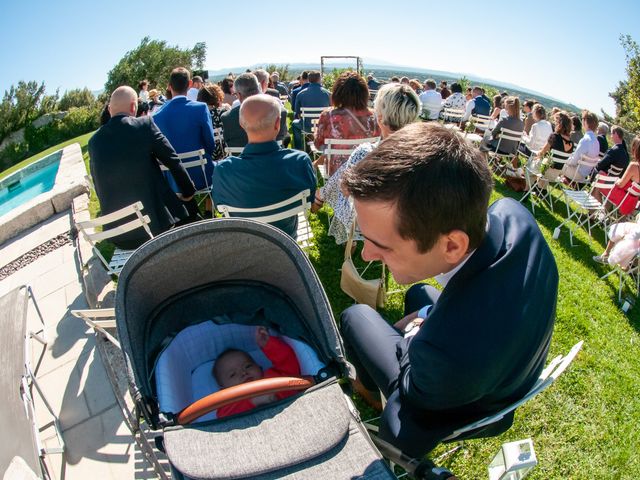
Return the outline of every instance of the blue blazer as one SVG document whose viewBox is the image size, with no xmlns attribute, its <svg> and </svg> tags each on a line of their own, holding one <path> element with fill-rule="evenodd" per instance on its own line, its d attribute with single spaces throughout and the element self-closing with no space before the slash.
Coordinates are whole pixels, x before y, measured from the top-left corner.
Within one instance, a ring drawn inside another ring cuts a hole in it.
<svg viewBox="0 0 640 480">
<path fill-rule="evenodd" d="M 187 171 L 194 182 L 196 188 L 200 189 L 210 184 L 210 180 L 213 170 L 213 164 L 211 160 L 211 155 L 215 149 L 215 144 L 211 117 L 206 104 L 201 102 L 192 101 L 183 96 L 178 96 L 164 105 L 160 111 L 153 116 L 156 125 L 167 138 L 177 153 L 183 153 L 203 149 L 207 158 L 206 177 L 202 175 L 201 168 L 192 168 Z"/>
</svg>

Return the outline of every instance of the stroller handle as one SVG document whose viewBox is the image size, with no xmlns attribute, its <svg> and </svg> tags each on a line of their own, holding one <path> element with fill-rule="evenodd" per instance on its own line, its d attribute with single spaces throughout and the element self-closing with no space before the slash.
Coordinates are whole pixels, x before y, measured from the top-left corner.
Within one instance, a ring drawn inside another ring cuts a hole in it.
<svg viewBox="0 0 640 480">
<path fill-rule="evenodd" d="M 265 378 L 241 384 L 220 390 L 196 401 L 182 410 L 177 416 L 177 422 L 181 425 L 185 425 L 212 411 L 234 402 L 287 390 L 305 390 L 313 386 L 315 382 L 311 376 L 303 377 L 281 377 Z"/>
</svg>

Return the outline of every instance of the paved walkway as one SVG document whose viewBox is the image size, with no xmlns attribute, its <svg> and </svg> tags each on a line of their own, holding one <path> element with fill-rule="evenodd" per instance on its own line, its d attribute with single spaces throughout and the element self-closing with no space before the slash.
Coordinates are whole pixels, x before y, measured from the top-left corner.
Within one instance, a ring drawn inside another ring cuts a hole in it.
<svg viewBox="0 0 640 480">
<path fill-rule="evenodd" d="M 88 308 L 81 286 L 74 244 L 67 244 L 40 258 L 0 282 L 0 295 L 20 285 L 31 285 L 45 322 L 45 332 L 48 343 L 42 355 L 36 376 L 60 422 L 66 447 L 65 455 L 48 455 L 50 475 L 57 480 L 84 480 L 89 478 L 110 479 L 153 478 L 142 457 L 134 448 L 133 438 L 125 424 L 103 365 L 95 347 L 96 338 L 83 322 L 70 314 L 70 310 Z M 70 215 L 68 212 L 53 218 L 42 227 L 26 232 L 15 240 L 0 247 L 0 264 L 6 264 L 35 247 L 70 228 Z M 35 394 L 38 425 L 42 428 L 50 424 L 51 418 L 38 396 Z M 41 432 L 46 445 L 52 445 L 55 434 L 50 426 Z M 33 366 L 37 365 L 42 348 L 34 341 Z M 29 322 L 39 322 L 35 309 L 30 304 Z"/>
</svg>

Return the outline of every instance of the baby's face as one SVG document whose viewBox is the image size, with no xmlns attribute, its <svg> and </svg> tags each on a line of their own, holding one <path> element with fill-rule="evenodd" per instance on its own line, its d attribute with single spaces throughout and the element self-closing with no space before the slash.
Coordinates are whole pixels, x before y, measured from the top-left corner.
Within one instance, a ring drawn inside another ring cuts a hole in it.
<svg viewBox="0 0 640 480">
<path fill-rule="evenodd" d="M 230 387 L 251 381 L 263 378 L 263 373 L 261 367 L 255 363 L 249 355 L 243 352 L 237 351 L 232 351 L 225 354 L 216 361 L 216 379 L 222 388 L 226 388 Z"/>
</svg>

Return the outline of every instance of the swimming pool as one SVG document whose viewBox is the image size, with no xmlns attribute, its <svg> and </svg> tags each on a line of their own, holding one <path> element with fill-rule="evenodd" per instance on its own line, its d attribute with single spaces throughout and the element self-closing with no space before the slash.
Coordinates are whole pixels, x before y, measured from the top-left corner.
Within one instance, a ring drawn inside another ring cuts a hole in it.
<svg viewBox="0 0 640 480">
<path fill-rule="evenodd" d="M 10 211 L 42 193 L 49 191 L 53 188 L 60 163 L 60 155 L 56 155 L 57 158 L 51 163 L 45 162 L 44 166 L 38 165 L 38 169 L 25 173 L 17 172 L 1 182 L 0 191 L 0 217 Z"/>
</svg>

